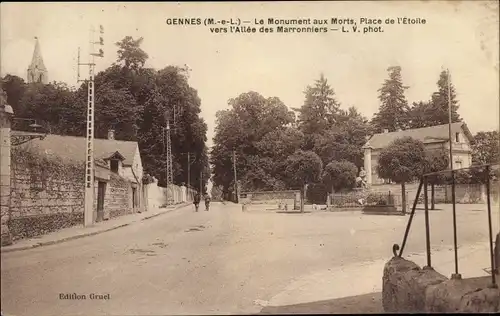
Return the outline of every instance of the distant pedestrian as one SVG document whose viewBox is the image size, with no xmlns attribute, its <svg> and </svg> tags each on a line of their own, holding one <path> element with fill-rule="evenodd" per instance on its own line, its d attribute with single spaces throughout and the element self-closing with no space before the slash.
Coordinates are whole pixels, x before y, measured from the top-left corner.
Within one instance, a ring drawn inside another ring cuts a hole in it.
<svg viewBox="0 0 500 316">
<path fill-rule="evenodd" d="M 209 195 L 207 194 L 206 193 L 204 198 L 205 200 L 205 205 L 206 209 L 204 210 L 208 211 L 209 209 L 211 199 Z"/>
<path fill-rule="evenodd" d="M 195 212 L 198 212 L 199 205 L 200 203 L 201 197 L 199 193 L 196 193 L 194 196 L 193 202 L 195 206 Z"/>
</svg>

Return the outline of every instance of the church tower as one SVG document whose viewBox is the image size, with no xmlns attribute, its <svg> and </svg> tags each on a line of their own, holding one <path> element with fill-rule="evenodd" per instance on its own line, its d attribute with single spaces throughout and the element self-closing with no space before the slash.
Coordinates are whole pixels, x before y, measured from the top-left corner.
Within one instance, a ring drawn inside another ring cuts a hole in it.
<svg viewBox="0 0 500 316">
<path fill-rule="evenodd" d="M 35 47 L 31 63 L 27 71 L 27 83 L 39 83 L 48 84 L 48 73 L 43 61 L 41 53 L 40 45 L 37 37 L 35 37 Z"/>
</svg>

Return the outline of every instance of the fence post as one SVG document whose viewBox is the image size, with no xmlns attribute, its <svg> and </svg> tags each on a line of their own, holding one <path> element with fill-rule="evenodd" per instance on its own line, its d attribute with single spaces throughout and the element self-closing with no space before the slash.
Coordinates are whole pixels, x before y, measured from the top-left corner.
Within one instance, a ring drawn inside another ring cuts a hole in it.
<svg viewBox="0 0 500 316">
<path fill-rule="evenodd" d="M 423 178 L 424 182 L 424 198 L 425 218 L 426 248 L 427 262 L 427 266 L 423 268 L 428 268 L 428 269 L 432 268 L 431 263 L 431 257 L 430 236 L 430 231 L 428 201 L 428 180 L 425 174 Z"/>
<path fill-rule="evenodd" d="M 489 166 L 486 166 L 486 189 L 487 201 L 488 219 L 489 239 L 490 249 L 491 271 L 492 283 L 490 287 L 493 288 L 497 288 L 495 271 L 494 252 L 493 245 L 492 222 L 491 212 L 490 189 L 490 170 Z"/>
</svg>

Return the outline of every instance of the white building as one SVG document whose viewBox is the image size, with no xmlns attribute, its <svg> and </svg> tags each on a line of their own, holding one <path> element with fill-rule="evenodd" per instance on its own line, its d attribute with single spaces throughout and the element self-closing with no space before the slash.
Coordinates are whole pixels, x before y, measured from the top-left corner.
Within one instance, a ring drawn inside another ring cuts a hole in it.
<svg viewBox="0 0 500 316">
<path fill-rule="evenodd" d="M 379 155 L 382 149 L 386 147 L 396 139 L 404 137 L 409 137 L 423 142 L 425 146 L 426 150 L 431 150 L 442 149 L 449 150 L 449 125 L 446 124 L 429 127 L 392 132 L 383 131 L 384 133 L 375 134 L 368 140 L 364 146 L 364 168 L 367 174 L 367 184 L 381 184 L 385 181 L 379 178 L 376 169 L 378 162 Z M 469 167 L 472 163 L 471 149 L 470 145 L 473 140 L 473 136 L 464 122 L 451 123 L 452 133 L 452 141 L 453 169 L 465 168 Z"/>
</svg>

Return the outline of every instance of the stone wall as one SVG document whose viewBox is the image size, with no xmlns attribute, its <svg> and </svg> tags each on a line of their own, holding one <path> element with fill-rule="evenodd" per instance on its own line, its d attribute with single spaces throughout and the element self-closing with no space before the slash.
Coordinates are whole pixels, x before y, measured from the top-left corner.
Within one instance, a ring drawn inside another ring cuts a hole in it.
<svg viewBox="0 0 500 316">
<path fill-rule="evenodd" d="M 134 212 L 132 205 L 132 198 L 131 200 L 132 192 L 130 182 L 122 178 L 118 175 L 111 173 L 110 180 L 107 184 L 107 188 L 105 196 L 104 205 L 105 212 L 108 213 L 110 218 L 118 217 L 123 215 L 130 214 Z"/>
<path fill-rule="evenodd" d="M 13 240 L 34 237 L 64 228 L 83 224 L 84 212 L 84 164 L 76 164 L 63 161 L 54 157 L 50 158 L 31 152 L 26 149 L 14 148 L 12 152 L 11 177 L 11 188 L 10 207 L 8 217 L 8 224 Z M 109 176 L 104 197 L 104 207 L 105 219 L 116 217 L 134 212 L 132 205 L 132 189 L 129 181 L 104 169 Z M 97 208 L 97 190 L 100 179 L 95 177 L 94 216 Z"/>
<path fill-rule="evenodd" d="M 450 280 L 432 269 L 422 269 L 415 263 L 402 258 L 394 257 L 385 265 L 383 273 L 383 282 L 382 299 L 384 311 L 388 313 L 431 313 L 435 312 L 446 313 L 460 312 L 471 313 L 489 313 L 500 312 L 500 290 L 487 287 L 491 281 L 491 277 L 457 280 Z"/>
<path fill-rule="evenodd" d="M 13 150 L 13 156 L 11 168 L 11 195 L 8 225 L 14 240 L 32 237 L 63 228 L 75 225 L 83 221 L 84 201 L 84 194 L 82 182 L 84 175 L 83 167 L 69 164 L 62 164 L 58 162 L 40 158 L 27 152 Z"/>
</svg>

